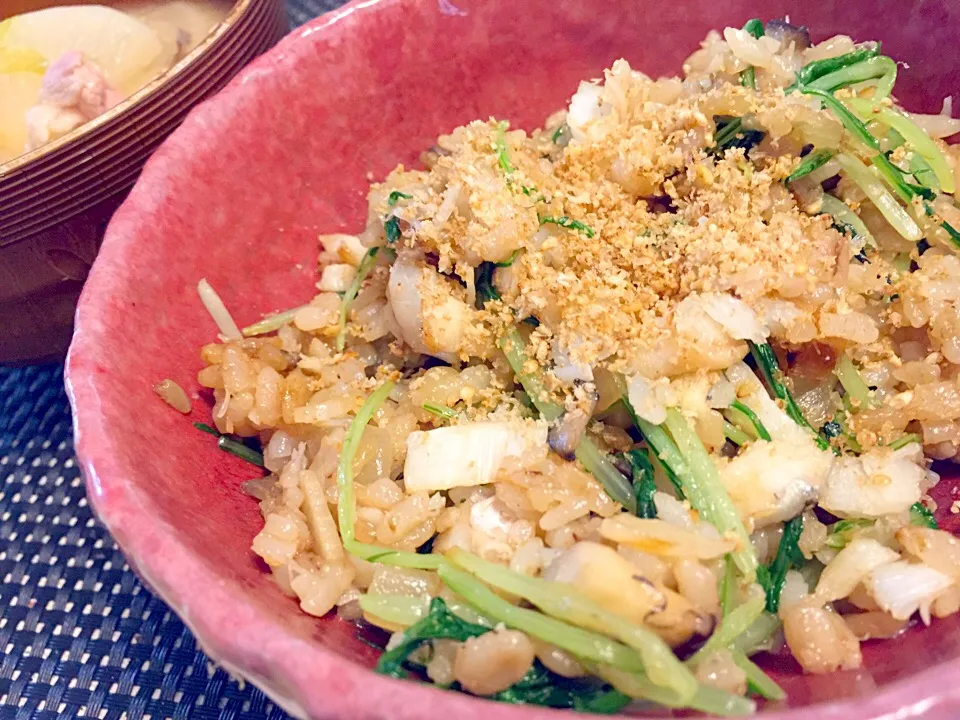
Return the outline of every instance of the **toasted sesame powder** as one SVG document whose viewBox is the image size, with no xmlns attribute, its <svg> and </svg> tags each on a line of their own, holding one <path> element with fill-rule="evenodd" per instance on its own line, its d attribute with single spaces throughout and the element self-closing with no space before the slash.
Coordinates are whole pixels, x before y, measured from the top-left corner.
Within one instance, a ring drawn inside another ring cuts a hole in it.
<svg viewBox="0 0 960 720">
<path fill-rule="evenodd" d="M 639 357 L 648 356 L 676 336 L 673 314 L 678 303 L 693 293 L 730 292 L 749 302 L 787 290 L 795 297 L 832 282 L 843 242 L 826 216 L 809 216 L 782 184 L 799 159 L 758 148 L 748 158 L 740 148 L 716 157 L 708 152 L 714 133 L 713 114 L 778 111 L 789 117 L 797 103 L 778 90 L 759 96 L 732 85 L 701 94 L 682 95 L 667 103 L 647 101 L 657 84 L 636 73 L 625 86 L 629 109 L 588 142 L 572 142 L 561 152 L 545 157 L 542 134 L 511 131 L 505 135 L 511 173 L 498 163 L 496 122 L 475 122 L 439 140 L 448 154 L 439 156 L 429 172 L 397 169 L 381 188 L 401 187 L 414 197 L 389 208 L 384 200 L 379 209 L 385 215 L 392 212 L 406 223 L 402 246 L 434 259 L 439 272 L 464 275 L 460 268 L 506 260 L 518 247 L 523 251 L 510 267 L 497 269 L 496 282 L 503 299 L 473 313 L 459 349 L 462 358 L 487 356 L 493 340 L 518 320 L 532 316 L 542 323 L 530 339 L 530 355 L 547 367 L 558 345 L 575 364 L 636 372 Z M 568 224 L 540 223 L 538 218 L 565 218 Z M 682 339 L 673 354 L 683 356 Z M 673 363 L 674 373 L 688 369 Z"/>
</svg>

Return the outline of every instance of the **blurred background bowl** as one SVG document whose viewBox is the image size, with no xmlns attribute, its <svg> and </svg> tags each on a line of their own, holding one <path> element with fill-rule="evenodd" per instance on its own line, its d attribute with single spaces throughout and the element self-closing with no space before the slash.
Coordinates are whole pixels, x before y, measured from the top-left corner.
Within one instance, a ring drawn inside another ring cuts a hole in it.
<svg viewBox="0 0 960 720">
<path fill-rule="evenodd" d="M 57 140 L 0 166 L 0 364 L 21 363 L 58 358 L 66 352 L 72 330 L 74 311 L 79 293 L 98 250 L 109 219 L 132 187 L 149 155 L 177 127 L 192 108 L 222 88 L 247 63 L 273 45 L 287 30 L 284 0 L 237 0 L 226 19 L 212 30 L 205 40 L 172 68 L 93 121 Z M 1 20 L 21 12 L 63 3 L 31 0 L 2 0 Z"/>
</svg>

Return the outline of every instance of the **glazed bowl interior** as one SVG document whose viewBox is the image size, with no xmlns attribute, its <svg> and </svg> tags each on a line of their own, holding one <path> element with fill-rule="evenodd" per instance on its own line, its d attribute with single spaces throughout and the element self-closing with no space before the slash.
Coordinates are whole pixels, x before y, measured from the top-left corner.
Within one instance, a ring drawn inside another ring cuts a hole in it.
<svg viewBox="0 0 960 720">
<path fill-rule="evenodd" d="M 885 52 L 904 62 L 897 94 L 908 109 L 935 113 L 958 84 L 960 61 L 947 51 L 960 29 L 960 5 L 944 0 L 828 3 L 613 0 L 603 3 L 586 0 L 481 0 L 368 0 L 317 20 L 263 57 L 215 99 L 202 105 L 153 157 L 131 195 L 114 218 L 80 303 L 68 370 L 79 452 L 92 502 L 138 571 L 190 625 L 212 657 L 253 680 L 297 714 L 328 718 L 412 718 L 442 712 L 461 718 L 563 717 L 560 713 L 494 704 L 412 683 L 399 683 L 368 672 L 377 655 L 347 622 L 308 617 L 276 587 L 248 547 L 261 524 L 257 503 L 238 490 L 252 468 L 216 449 L 189 421 L 209 422 L 211 399 L 196 383 L 200 345 L 215 340 L 216 330 L 194 293 L 197 281 L 206 276 L 242 325 L 306 301 L 314 293 L 318 233 L 360 231 L 366 215 L 365 189 L 399 162 L 411 165 L 437 135 L 473 119 L 495 116 L 531 130 L 567 101 L 581 79 L 595 77 L 620 56 L 651 76 L 677 73 L 683 60 L 711 28 L 742 25 L 750 16 L 781 17 L 809 26 L 816 40 L 838 33 L 883 41 Z M 789 704 L 764 711 L 791 718 L 811 704 L 822 718 L 874 717 L 929 697 L 928 709 L 945 708 L 959 691 L 943 678 L 960 671 L 960 621 L 950 620 L 912 631 L 894 643 L 866 643 L 864 669 L 827 676 L 802 676 L 794 662 L 772 658 L 765 661 L 790 694 Z M 194 398 L 192 417 L 186 419 L 157 400 L 150 387 L 165 377 L 178 381 Z M 949 471 L 936 491 L 945 510 L 955 481 Z"/>
</svg>

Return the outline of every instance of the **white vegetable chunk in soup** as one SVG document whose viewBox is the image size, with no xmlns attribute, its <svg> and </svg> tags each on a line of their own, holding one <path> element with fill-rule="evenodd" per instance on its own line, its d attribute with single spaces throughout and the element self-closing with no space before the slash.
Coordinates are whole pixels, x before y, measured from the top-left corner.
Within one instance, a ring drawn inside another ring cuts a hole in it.
<svg viewBox="0 0 960 720">
<path fill-rule="evenodd" d="M 114 0 L 99 4 L 87 2 L 54 5 L 48 2 L 14 0 L 0 7 L 0 164 L 42 146 L 78 128 L 103 113 L 163 73 L 194 49 L 229 13 L 233 0 Z"/>
</svg>

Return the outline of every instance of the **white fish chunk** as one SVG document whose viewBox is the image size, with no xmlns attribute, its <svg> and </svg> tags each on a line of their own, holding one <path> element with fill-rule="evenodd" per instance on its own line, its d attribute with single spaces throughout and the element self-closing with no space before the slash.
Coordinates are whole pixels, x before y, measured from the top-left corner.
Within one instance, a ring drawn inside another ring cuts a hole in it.
<svg viewBox="0 0 960 720">
<path fill-rule="evenodd" d="M 950 577 L 922 563 L 912 563 L 902 560 L 877 567 L 864 581 L 867 590 L 881 608 L 899 620 L 908 620 L 918 609 L 925 623 L 930 624 L 930 606 L 934 599 L 954 582 Z"/>
<path fill-rule="evenodd" d="M 721 478 L 731 498 L 745 522 L 752 522 L 755 530 L 799 515 L 808 504 L 815 502 L 833 463 L 833 456 L 819 450 L 811 437 L 800 434 L 792 441 L 777 440 L 753 442 L 736 457 L 720 467 Z"/>
<path fill-rule="evenodd" d="M 471 313 L 471 308 L 454 295 L 450 283 L 432 268 L 402 255 L 391 267 L 387 291 L 387 295 L 393 315 L 401 331 L 402 339 L 415 351 L 437 357 L 449 362 L 453 362 Z"/>
<path fill-rule="evenodd" d="M 837 458 L 821 493 L 820 506 L 839 517 L 872 518 L 904 511 L 921 499 L 922 492 L 921 488 L 926 476 L 923 464 L 922 447 L 918 444 L 911 444 L 895 451 L 885 448 L 876 448 L 858 457 Z"/>
</svg>

